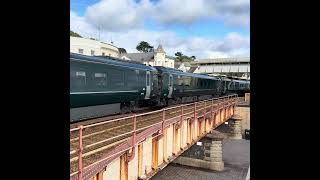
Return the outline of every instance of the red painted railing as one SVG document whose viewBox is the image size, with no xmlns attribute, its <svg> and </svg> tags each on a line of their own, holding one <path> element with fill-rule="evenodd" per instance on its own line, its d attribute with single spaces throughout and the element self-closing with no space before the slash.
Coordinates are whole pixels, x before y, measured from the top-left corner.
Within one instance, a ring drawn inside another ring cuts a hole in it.
<svg viewBox="0 0 320 180">
<path fill-rule="evenodd" d="M 237 100 L 237 95 L 230 95 L 226 96 L 197 102 L 170 107 L 155 111 L 139 114 L 135 114 L 127 117 L 110 120 L 106 121 L 78 127 L 70 130 L 70 133 L 75 131 L 79 131 L 79 137 L 76 138 L 79 142 L 78 150 L 74 150 L 70 152 L 70 156 L 78 151 L 78 158 L 77 156 L 78 166 L 78 170 L 69 175 L 71 178 L 77 176 L 77 180 L 82 180 L 84 170 L 92 170 L 93 167 L 99 163 L 105 160 L 113 157 L 118 156 L 127 151 L 131 149 L 131 154 L 129 154 L 129 160 L 133 159 L 136 145 L 138 143 L 137 139 L 137 132 L 139 131 L 146 130 L 154 126 L 161 125 L 160 129 L 161 134 L 163 134 L 165 127 L 173 123 L 176 123 L 177 121 L 171 121 L 180 116 L 179 121 L 183 122 L 182 121 L 184 117 L 192 115 L 195 119 L 201 117 L 206 118 L 207 114 L 211 114 L 211 117 L 215 117 L 215 115 L 219 110 L 228 106 L 234 105 Z M 84 148 L 88 148 L 117 138 L 132 134 L 130 147 L 121 150 L 95 162 L 83 168 L 83 152 Z M 96 127 L 111 123 L 115 123 L 120 121 L 124 121 L 129 119 L 132 118 L 133 126 L 132 130 L 122 134 L 87 145 L 83 147 L 83 131 L 88 128 Z M 148 126 L 137 129 L 137 117 L 158 113 L 162 112 L 162 121 L 153 124 Z M 173 109 L 178 109 L 181 108 L 181 113 L 176 117 L 166 119 L 166 111 Z M 185 113 L 187 106 L 193 106 L 193 112 Z M 218 102 L 216 110 L 214 107 L 214 100 L 222 100 L 222 102 Z M 205 102 L 204 108 L 197 108 L 197 104 L 203 103 Z M 201 110 L 205 110 L 204 115 L 198 116 L 197 115 Z M 211 118 L 215 126 L 216 122 L 216 118 Z M 207 107 L 211 108 L 209 112 L 207 112 Z M 210 106 L 207 105 L 209 101 L 211 101 Z M 224 111 L 224 118 L 226 118 L 226 114 Z M 166 124 L 167 121 L 170 124 Z"/>
</svg>

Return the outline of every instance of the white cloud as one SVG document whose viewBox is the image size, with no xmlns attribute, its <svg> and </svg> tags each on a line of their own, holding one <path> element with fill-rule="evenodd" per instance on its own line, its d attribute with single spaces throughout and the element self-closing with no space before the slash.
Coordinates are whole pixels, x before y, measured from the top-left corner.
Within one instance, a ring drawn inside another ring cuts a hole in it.
<svg viewBox="0 0 320 180">
<path fill-rule="evenodd" d="M 82 36 L 91 37 L 95 36 L 98 32 L 93 26 L 86 21 L 84 17 L 82 17 L 78 16 L 75 12 L 71 11 L 70 12 L 70 29 L 82 35 Z"/>
<path fill-rule="evenodd" d="M 143 21 L 145 16 L 144 12 L 148 12 L 149 1 L 141 1 L 140 3 L 136 3 L 132 0 L 103 0 L 88 7 L 85 13 L 85 17 L 87 21 L 95 27 L 111 31 L 127 30 L 130 29 L 140 27 L 143 25 Z"/>
<path fill-rule="evenodd" d="M 174 32 L 170 31 L 154 30 L 147 30 L 143 29 L 143 23 L 146 17 L 155 20 L 160 23 L 166 24 L 175 23 L 182 23 L 187 24 L 199 19 L 208 18 L 220 18 L 225 20 L 225 23 L 242 25 L 246 24 L 249 18 L 248 12 L 249 4 L 249 0 L 188 0 L 184 1 L 176 0 L 162 0 L 157 3 L 150 3 L 149 0 L 141 0 L 138 4 L 132 0 L 103 0 L 93 5 L 88 7 L 84 16 L 79 16 L 73 11 L 70 12 L 70 29 L 85 37 L 99 38 L 98 23 L 101 29 L 100 34 L 100 39 L 105 42 L 110 42 L 111 38 L 117 47 L 123 47 L 129 52 L 137 52 L 135 48 L 138 43 L 143 40 L 148 42 L 156 48 L 161 43 L 168 55 L 174 56 L 174 53 L 179 51 L 186 55 L 190 56 L 194 55 L 198 58 L 226 57 L 231 56 L 249 55 L 250 49 L 250 38 L 242 36 L 235 32 L 227 34 L 225 37 L 218 38 L 190 37 L 183 38 L 179 36 Z"/>
<path fill-rule="evenodd" d="M 160 2 L 155 5 L 152 6 L 153 12 L 152 17 L 161 23 L 168 24 L 189 24 L 195 21 L 196 20 L 204 18 L 205 19 L 211 16 L 215 16 L 215 11 L 209 8 L 206 4 L 205 0 L 183 0 L 185 1 L 177 0 L 161 0 Z"/>
<path fill-rule="evenodd" d="M 219 45 L 211 49 L 218 50 L 224 52 L 232 51 L 233 49 L 250 48 L 250 42 L 249 37 L 243 37 L 238 34 L 238 33 L 232 32 L 234 33 L 229 33 Z"/>
<path fill-rule="evenodd" d="M 221 19 L 226 25 L 239 26 L 248 26 L 250 17 L 249 14 L 249 0 L 161 0 L 156 3 L 152 3 L 148 0 L 142 0 L 138 3 L 133 0 L 101 0 L 101 1 L 88 7 L 85 13 L 86 20 L 93 26 L 110 31 L 125 31 L 134 28 L 142 27 L 145 19 L 153 19 L 156 23 L 164 25 L 179 24 L 191 24 L 198 20 L 213 19 Z"/>
</svg>

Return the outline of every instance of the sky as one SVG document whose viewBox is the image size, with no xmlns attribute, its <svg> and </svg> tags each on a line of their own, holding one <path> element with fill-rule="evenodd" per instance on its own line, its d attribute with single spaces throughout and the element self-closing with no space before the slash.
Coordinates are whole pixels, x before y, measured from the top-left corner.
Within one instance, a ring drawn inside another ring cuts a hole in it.
<svg viewBox="0 0 320 180">
<path fill-rule="evenodd" d="M 250 56 L 250 0 L 70 0 L 70 29 L 84 37 L 91 38 L 95 38 L 107 43 L 113 42 L 115 46 L 125 48 L 128 53 L 133 53 L 137 52 L 136 47 L 140 41 L 146 41 L 156 48 L 161 44 L 168 55 L 173 57 L 176 52 L 182 52 L 184 55 L 191 56 L 195 55 L 197 59 L 231 57 L 241 57 Z"/>
</svg>

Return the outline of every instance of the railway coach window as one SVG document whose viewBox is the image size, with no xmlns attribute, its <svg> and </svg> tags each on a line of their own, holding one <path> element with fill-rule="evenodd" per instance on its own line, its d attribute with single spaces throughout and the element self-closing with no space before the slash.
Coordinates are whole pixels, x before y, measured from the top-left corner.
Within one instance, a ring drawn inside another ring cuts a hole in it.
<svg viewBox="0 0 320 180">
<path fill-rule="evenodd" d="M 130 87 L 136 87 L 138 85 L 139 81 L 139 71 L 137 70 L 135 71 L 129 71 L 126 73 L 127 79 L 127 86 Z"/>
<path fill-rule="evenodd" d="M 191 81 L 192 81 L 191 77 L 184 76 L 183 79 L 183 84 L 186 86 L 191 86 Z"/>
<path fill-rule="evenodd" d="M 103 86 L 103 87 L 107 85 L 107 75 L 104 73 L 95 73 L 94 77 L 95 81 L 95 84 L 98 86 Z"/>
<path fill-rule="evenodd" d="M 109 74 L 110 78 L 110 82 L 111 86 L 116 88 L 123 87 L 124 85 L 124 72 L 119 71 L 115 71 Z"/>
<path fill-rule="evenodd" d="M 178 76 L 176 80 L 177 80 L 177 84 L 180 86 L 184 85 L 183 84 L 183 78 L 180 76 Z"/>
<path fill-rule="evenodd" d="M 83 71 L 76 71 L 72 70 L 74 71 L 70 71 L 71 83 L 74 87 L 81 87 L 86 85 L 86 73 Z"/>
</svg>

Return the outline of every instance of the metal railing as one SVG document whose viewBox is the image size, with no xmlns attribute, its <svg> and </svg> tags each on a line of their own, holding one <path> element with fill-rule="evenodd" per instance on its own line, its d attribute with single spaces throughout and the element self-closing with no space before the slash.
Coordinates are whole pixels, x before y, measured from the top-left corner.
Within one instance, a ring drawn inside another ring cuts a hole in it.
<svg viewBox="0 0 320 180">
<path fill-rule="evenodd" d="M 163 134 L 165 127 L 165 123 L 174 119 L 180 119 L 176 121 L 170 123 L 172 124 L 185 119 L 183 118 L 189 116 L 194 117 L 194 119 L 202 117 L 206 118 L 209 113 L 212 117 L 214 113 L 215 113 L 222 108 L 229 106 L 237 101 L 237 94 L 227 96 L 209 99 L 191 103 L 179 105 L 171 107 L 164 108 L 160 110 L 137 114 L 129 115 L 131 116 L 96 123 L 88 125 L 81 125 L 76 128 L 70 129 L 70 133 L 74 133 L 78 130 L 78 136 L 72 140 L 78 140 L 78 146 L 76 150 L 69 151 L 71 156 L 78 152 L 77 157 L 71 159 L 70 162 L 74 161 L 78 161 L 78 170 L 70 174 L 70 177 L 78 174 L 78 180 L 82 180 L 83 176 L 83 171 L 87 169 L 91 168 L 101 162 L 114 156 L 119 155 L 131 149 L 134 149 L 139 142 L 136 141 L 137 132 L 141 132 L 151 127 L 161 124 L 161 134 Z M 84 149 L 85 149 L 107 142 L 116 139 L 124 136 L 125 140 L 132 137 L 131 147 L 127 148 L 109 156 L 99 160 L 83 168 L 83 157 L 90 155 L 90 151 L 84 154 Z M 108 124 L 115 123 L 131 119 L 132 125 L 132 129 L 127 132 L 90 144 L 84 145 L 83 141 L 84 137 L 83 133 L 85 129 L 97 127 Z M 161 113 L 161 120 L 150 125 L 143 127 L 138 128 L 137 123 L 137 118 L 142 117 L 148 115 L 153 115 L 157 113 Z M 176 110 L 174 116 L 175 117 L 168 117 L 168 111 L 170 116 L 170 110 Z M 199 112 L 203 111 L 204 109 L 205 111 L 203 115 L 199 116 Z M 133 134 L 129 137 L 126 137 L 131 134 Z M 134 153 L 134 150 L 131 152 Z"/>
</svg>

